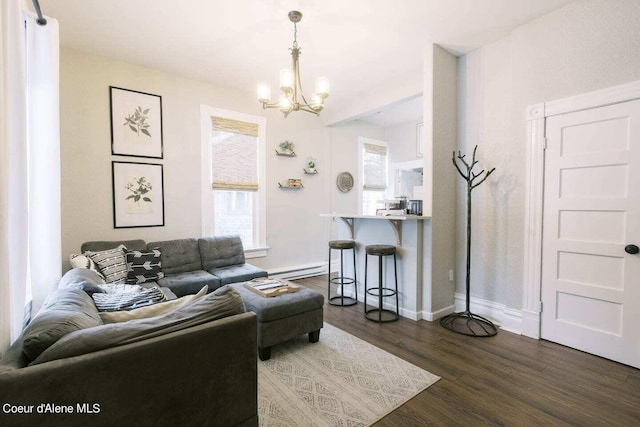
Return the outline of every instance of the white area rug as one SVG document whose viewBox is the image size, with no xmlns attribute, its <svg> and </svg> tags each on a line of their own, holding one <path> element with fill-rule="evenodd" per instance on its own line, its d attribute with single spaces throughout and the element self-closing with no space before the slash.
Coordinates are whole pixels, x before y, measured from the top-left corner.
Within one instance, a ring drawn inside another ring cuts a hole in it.
<svg viewBox="0 0 640 427">
<path fill-rule="evenodd" d="M 272 347 L 272 359 L 262 362 L 258 360 L 258 410 L 260 426 L 367 426 L 377 421 L 437 381 L 438 377 L 335 327 L 325 323 L 318 343 L 310 344 L 306 335 L 290 342 Z"/>
</svg>

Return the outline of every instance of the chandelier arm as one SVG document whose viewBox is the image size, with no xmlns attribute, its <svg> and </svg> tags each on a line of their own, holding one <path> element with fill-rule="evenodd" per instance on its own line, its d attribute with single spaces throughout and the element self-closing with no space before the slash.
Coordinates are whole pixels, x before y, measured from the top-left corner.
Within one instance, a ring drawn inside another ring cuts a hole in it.
<svg viewBox="0 0 640 427">
<path fill-rule="evenodd" d="M 306 108 L 302 106 L 301 105 L 300 110 L 303 111 L 315 114 L 315 115 L 319 116 L 320 112 L 320 110 L 317 111 L 310 108 Z"/>
</svg>

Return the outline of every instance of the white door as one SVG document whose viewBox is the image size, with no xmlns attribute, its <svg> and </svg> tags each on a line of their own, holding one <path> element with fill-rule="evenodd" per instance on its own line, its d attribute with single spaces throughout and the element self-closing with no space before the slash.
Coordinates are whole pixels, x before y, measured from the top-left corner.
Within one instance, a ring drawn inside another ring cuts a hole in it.
<svg viewBox="0 0 640 427">
<path fill-rule="evenodd" d="M 542 297 L 541 338 L 640 368 L 640 254 L 632 254 L 635 245 L 640 246 L 640 100 L 550 117 L 546 122 L 546 135 L 542 270 Z"/>
</svg>

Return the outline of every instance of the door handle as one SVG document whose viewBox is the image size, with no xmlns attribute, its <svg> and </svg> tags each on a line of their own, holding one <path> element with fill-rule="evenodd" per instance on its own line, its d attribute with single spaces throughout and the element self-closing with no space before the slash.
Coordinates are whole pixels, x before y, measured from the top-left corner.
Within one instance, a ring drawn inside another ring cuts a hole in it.
<svg viewBox="0 0 640 427">
<path fill-rule="evenodd" d="M 640 252 L 640 248 L 636 245 L 632 244 L 625 246 L 625 252 L 632 255 L 637 254 Z"/>
</svg>

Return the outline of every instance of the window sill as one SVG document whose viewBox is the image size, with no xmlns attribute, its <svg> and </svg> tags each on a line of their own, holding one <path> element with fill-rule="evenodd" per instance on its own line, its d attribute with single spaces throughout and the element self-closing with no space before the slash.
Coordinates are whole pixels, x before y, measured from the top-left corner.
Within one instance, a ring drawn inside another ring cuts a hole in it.
<svg viewBox="0 0 640 427">
<path fill-rule="evenodd" d="M 246 260 L 247 259 L 265 257 L 266 257 L 268 253 L 269 247 L 260 247 L 258 248 L 245 249 L 244 251 Z"/>
</svg>

